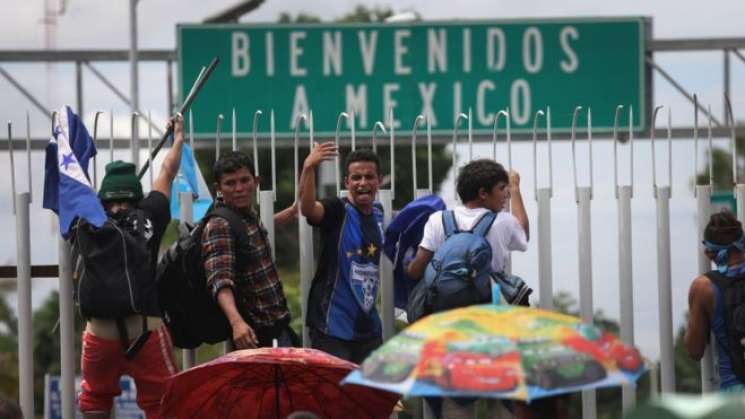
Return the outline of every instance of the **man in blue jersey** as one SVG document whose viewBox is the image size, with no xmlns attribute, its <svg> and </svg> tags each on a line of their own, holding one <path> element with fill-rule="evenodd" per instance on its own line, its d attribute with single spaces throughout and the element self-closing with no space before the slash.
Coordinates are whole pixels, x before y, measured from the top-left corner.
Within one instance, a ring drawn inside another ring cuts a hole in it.
<svg viewBox="0 0 745 419">
<path fill-rule="evenodd" d="M 689 303 L 688 326 L 685 337 L 685 345 L 690 357 L 697 361 L 702 358 L 711 333 L 713 333 L 718 349 L 718 367 L 720 379 L 720 390 L 728 392 L 745 392 L 745 363 L 743 359 L 745 347 L 745 334 L 742 329 L 745 322 L 745 236 L 740 222 L 730 211 L 726 210 L 712 215 L 704 231 L 705 254 L 717 265 L 718 268 L 696 278 L 691 285 L 689 293 Z"/>
<path fill-rule="evenodd" d="M 306 324 L 309 329 L 312 347 L 358 364 L 382 343 L 381 321 L 375 305 L 379 283 L 379 264 L 382 247 L 382 207 L 375 200 L 380 181 L 378 156 L 367 150 L 352 151 L 346 158 L 344 184 L 348 192 L 346 198 L 332 197 L 316 201 L 315 170 L 322 161 L 337 157 L 337 148 L 333 142 L 315 145 L 305 161 L 300 180 L 300 211 L 308 220 L 309 224 L 320 228 L 322 249 L 309 295 Z"/>
</svg>

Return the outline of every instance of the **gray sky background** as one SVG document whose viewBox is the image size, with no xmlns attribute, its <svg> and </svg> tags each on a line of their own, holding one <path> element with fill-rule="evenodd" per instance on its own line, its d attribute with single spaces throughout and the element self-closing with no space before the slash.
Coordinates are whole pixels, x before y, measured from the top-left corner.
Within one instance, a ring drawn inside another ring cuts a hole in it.
<svg viewBox="0 0 745 419">
<path fill-rule="evenodd" d="M 391 5 L 395 11 L 417 10 L 425 20 L 639 15 L 654 17 L 654 38 L 745 37 L 742 25 L 745 2 L 716 0 L 704 3 L 687 0 L 652 1 L 630 0 L 619 2 L 595 1 L 407 1 L 365 4 Z M 652 196 L 649 141 L 638 143 L 635 152 L 636 187 L 632 206 L 633 218 L 636 339 L 646 356 L 656 357 L 658 353 L 655 202 Z M 594 147 L 596 193 L 593 204 L 593 265 L 595 306 L 614 318 L 618 316 L 616 201 L 613 194 L 612 143 L 598 142 Z M 673 148 L 673 196 L 671 207 L 674 323 L 680 326 L 686 306 L 687 285 L 696 273 L 696 251 L 695 203 L 689 183 L 693 172 L 693 141 L 677 141 Z M 69 0 L 66 14 L 58 18 L 55 42 L 58 49 L 125 49 L 129 47 L 128 1 Z M 574 201 L 569 143 L 560 143 L 554 147 L 554 198 L 552 203 L 554 290 L 566 290 L 577 296 L 577 209 Z M 175 48 L 175 23 L 198 21 L 236 2 L 232 1 L 165 1 L 143 0 L 138 4 L 140 48 Z M 722 115 L 722 53 L 660 53 L 654 58 L 687 88 L 698 93 L 702 103 L 710 103 L 716 115 Z M 1 64 L 51 109 L 75 101 L 73 64 L 49 66 L 34 64 Z M 42 49 L 44 44 L 44 29 L 39 22 L 43 14 L 44 1 L 3 0 L 4 12 L 0 17 L 0 49 Z M 40 207 L 43 165 L 42 153 L 33 153 L 34 199 L 32 206 L 32 263 L 55 263 L 57 255 L 54 217 Z M 273 22 L 282 11 L 313 13 L 328 21 L 353 9 L 355 2 L 326 0 L 316 10 L 306 1 L 268 1 L 242 20 L 246 22 Z M 26 110 L 30 110 L 33 137 L 46 136 L 50 124 L 6 81 L 0 78 L 0 119 L 13 121 L 15 136 L 24 135 L 23 120 Z M 128 108 L 88 73 L 84 74 L 85 121 L 91 121 L 94 110 L 114 110 L 116 135 L 128 135 Z M 140 108 L 151 111 L 159 125 L 166 119 L 165 72 L 162 64 L 140 64 Z M 8 231 L 0 243 L 0 264 L 11 264 L 15 259 L 15 234 L 9 180 L 0 181 L 0 221 Z M 655 75 L 655 103 L 672 107 L 674 124 L 692 124 L 693 107 L 664 80 Z M 523 174 L 523 189 L 534 232 L 537 225 L 532 172 L 532 148 L 519 143 L 513 147 L 513 166 Z M 745 64 L 732 57 L 732 92 L 736 118 L 745 118 Z M 536 245 L 533 241 L 528 252 L 515 255 L 513 269 L 537 289 Z M 129 93 L 128 63 L 96 65 L 124 92 Z M 33 298 L 35 307 L 57 285 L 55 280 L 37 280 Z M 19 191 L 26 190 L 24 155 L 16 154 Z M 8 154 L 0 153 L 0 177 L 7 180 Z M 451 175 L 442 187 L 444 198 L 452 197 Z M 490 147 L 477 146 L 474 155 L 490 156 Z M 660 166 L 665 164 L 666 149 L 659 143 Z M 580 179 L 587 179 L 587 166 L 580 163 Z M 544 166 L 540 166 L 541 185 L 545 184 Z M 584 144 L 577 155 L 586 156 Z M 108 136 L 108 122 L 104 122 L 104 131 Z M 128 158 L 123 150 L 116 157 Z M 698 163 L 703 166 L 703 149 Z M 498 151 L 504 157 L 503 144 Z"/>
</svg>

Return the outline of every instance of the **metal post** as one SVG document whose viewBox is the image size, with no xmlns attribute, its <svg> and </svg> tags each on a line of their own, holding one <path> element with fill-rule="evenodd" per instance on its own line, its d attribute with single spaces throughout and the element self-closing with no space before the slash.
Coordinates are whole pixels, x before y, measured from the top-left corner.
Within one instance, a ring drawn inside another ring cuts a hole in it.
<svg viewBox="0 0 745 419">
<path fill-rule="evenodd" d="M 130 84 L 131 112 L 134 113 L 139 109 L 139 91 L 138 86 L 139 82 L 138 75 L 138 43 L 137 14 L 136 9 L 138 0 L 130 0 L 129 5 L 130 37 L 130 50 L 129 54 L 130 64 Z M 137 121 L 134 121 L 132 144 L 132 162 L 139 168 L 139 135 Z"/>
<path fill-rule="evenodd" d="M 153 157 L 152 140 L 152 124 L 148 124 L 148 134 L 147 138 L 148 156 L 149 175 L 150 190 L 152 190 L 154 181 L 153 177 L 153 173 L 155 169 L 152 161 Z M 152 112 L 148 111 L 148 115 L 147 117 L 149 122 L 151 119 L 151 113 Z"/>
<path fill-rule="evenodd" d="M 276 203 L 276 189 L 277 191 L 276 182 L 276 149 L 275 126 L 275 121 L 274 110 L 272 109 L 270 113 L 270 136 L 271 158 L 271 165 L 272 187 L 272 201 Z"/>
<path fill-rule="evenodd" d="M 131 126 L 130 124 L 131 132 L 130 149 L 132 153 L 133 159 L 132 163 L 137 167 L 139 167 L 138 163 L 139 159 L 135 160 L 134 157 L 135 152 L 139 153 L 139 147 L 137 135 L 138 135 L 137 130 L 137 124 L 139 113 L 134 111 L 131 115 Z"/>
<path fill-rule="evenodd" d="M 593 319 L 592 262 L 591 225 L 591 202 L 593 195 L 593 180 L 591 120 L 591 112 L 588 108 L 587 122 L 588 126 L 587 130 L 589 151 L 590 187 L 578 187 L 576 164 L 576 128 L 578 115 L 581 107 L 577 106 L 574 110 L 571 131 L 571 142 L 575 196 L 578 207 L 578 244 L 580 313 L 583 321 L 592 323 Z M 584 419 L 594 419 L 597 415 L 595 390 L 584 390 L 582 394 L 582 413 Z"/>
<path fill-rule="evenodd" d="M 393 270 L 393 264 L 381 251 L 380 262 L 381 300 L 381 311 L 383 334 L 383 338 L 386 340 L 394 336 L 395 332 L 395 316 Z M 391 221 L 393 208 L 392 203 L 393 197 L 390 190 L 378 190 L 378 201 L 382 204 L 384 213 L 383 224 L 383 231 L 387 228 Z"/>
<path fill-rule="evenodd" d="M 259 184 L 257 186 L 259 207 L 260 218 L 264 227 L 267 231 L 269 243 L 272 254 L 272 259 L 276 262 L 275 239 L 274 211 L 275 191 L 273 186 L 272 190 L 262 191 Z M 257 136 L 258 118 L 262 115 L 261 109 L 254 112 L 253 131 L 254 167 L 256 176 L 260 176 L 258 159 L 259 157 L 258 153 Z M 270 137 L 271 159 L 272 181 L 274 186 L 275 168 L 275 160 L 274 121 L 274 115 L 272 110 L 270 117 Z"/>
<path fill-rule="evenodd" d="M 302 331 L 303 346 L 307 347 L 311 344 L 305 317 L 307 312 L 308 296 L 313 273 L 312 268 L 313 263 L 312 256 L 312 231 L 309 226 L 305 216 L 299 213 L 298 220 L 298 230 L 300 261 L 299 265 L 300 269 L 301 307 L 302 311 L 303 325 Z M 310 132 L 309 137 L 312 148 L 312 113 L 309 118 L 304 114 L 300 114 L 295 121 L 294 150 L 294 160 L 293 158 L 294 167 L 295 201 L 298 201 L 299 197 L 298 181 L 300 173 L 298 164 L 299 154 L 299 129 L 301 121 L 305 122 L 308 127 Z"/>
<path fill-rule="evenodd" d="M 76 395 L 75 390 L 75 372 L 76 368 L 75 339 L 77 335 L 75 330 L 73 292 L 73 265 L 70 244 L 59 235 L 58 243 L 59 255 L 58 259 L 59 267 L 59 282 L 60 294 L 59 298 L 60 332 L 60 347 L 61 379 L 60 383 L 63 415 L 63 419 L 73 419 L 74 417 Z"/>
<path fill-rule="evenodd" d="M 110 127 L 109 148 L 110 162 L 114 161 L 114 120 L 113 109 L 110 109 Z"/>
<path fill-rule="evenodd" d="M 551 231 L 551 203 L 552 191 L 548 188 L 541 188 L 537 191 L 538 221 L 538 256 L 540 307 L 549 310 L 553 310 L 552 262 Z"/>
<path fill-rule="evenodd" d="M 619 280 L 620 317 L 621 335 L 622 340 L 631 346 L 634 342 L 633 284 L 632 251 L 631 205 L 632 187 L 627 185 L 619 188 L 618 205 Z M 625 385 L 622 389 L 623 413 L 628 412 L 635 404 L 635 391 L 633 386 Z"/>
<path fill-rule="evenodd" d="M 393 264 L 385 255 L 381 254 L 380 267 L 381 295 L 381 306 L 383 337 L 387 340 L 395 334 L 395 310 L 393 270 Z M 382 204 L 384 213 L 383 225 L 383 229 L 386 229 L 392 220 L 393 208 L 392 204 L 395 197 L 395 162 L 394 121 L 392 108 L 389 109 L 389 128 L 390 166 L 390 188 L 387 190 L 378 190 L 378 200 Z M 380 127 L 385 134 L 384 126 Z"/>
<path fill-rule="evenodd" d="M 394 112 L 392 106 L 389 109 L 389 129 L 390 161 L 391 181 L 390 185 L 391 195 L 391 200 L 395 199 L 395 166 L 395 146 L 394 139 L 395 135 Z M 431 184 L 431 137 L 430 138 L 430 182 L 430 186 Z"/>
<path fill-rule="evenodd" d="M 167 111 L 166 115 L 170 115 L 174 112 L 173 97 L 173 81 L 172 61 L 167 59 L 166 64 L 166 72 L 167 94 Z"/>
<path fill-rule="evenodd" d="M 704 230 L 711 214 L 711 195 L 712 189 L 710 185 L 696 185 L 697 213 L 698 273 L 703 274 L 707 272 L 711 269 L 711 262 L 708 257 L 704 254 L 704 248 L 702 243 Z M 715 391 L 718 387 L 718 376 L 713 357 L 716 342 L 712 335 L 710 343 L 705 350 L 704 356 L 701 360 L 701 377 L 702 393 L 709 393 Z"/>
<path fill-rule="evenodd" d="M 223 114 L 219 114 L 217 118 L 216 133 L 215 156 L 215 161 L 219 160 L 220 155 L 221 141 L 221 133 L 222 125 L 224 118 Z"/>
<path fill-rule="evenodd" d="M 74 340 L 76 336 L 74 318 L 72 260 L 69 243 L 59 235 L 58 244 L 59 286 L 60 351 L 60 358 L 61 374 L 60 387 L 62 406 L 62 419 L 74 419 L 75 389 L 75 349 Z M 52 130 L 54 132 L 55 118 L 59 118 L 59 113 L 55 111 L 52 115 Z"/>
<path fill-rule="evenodd" d="M 704 230 L 711 213 L 711 193 L 713 189 L 713 164 L 711 157 L 709 160 L 709 185 L 702 185 L 696 184 L 694 188 L 694 196 L 697 200 L 697 215 L 698 227 L 697 231 L 698 255 L 698 267 L 699 275 L 709 271 L 712 263 L 704 253 L 704 248 L 702 244 Z M 713 392 L 718 388 L 718 376 L 713 354 L 716 350 L 716 341 L 712 333 L 700 363 L 701 371 L 701 388 L 702 394 Z M 697 97 L 694 93 L 694 178 L 697 174 L 698 166 L 699 140 L 698 117 L 699 106 Z M 712 145 L 711 126 L 711 118 L 709 118 L 709 155 L 711 156 Z"/>
<path fill-rule="evenodd" d="M 254 174 L 260 178 L 259 165 L 259 159 L 257 139 L 258 119 L 262 114 L 262 110 L 256 110 L 253 117 L 252 135 L 253 147 L 253 154 Z M 259 203 L 261 198 L 260 194 L 261 188 L 260 181 L 256 188 L 258 195 Z M 235 149 L 237 151 L 237 144 Z"/>
<path fill-rule="evenodd" d="M 30 418 L 34 417 L 34 393 L 33 356 L 31 294 L 31 270 L 29 208 L 30 193 L 18 193 L 15 200 L 17 261 L 18 319 L 18 347 L 19 369 L 19 396 L 21 408 L 24 416 Z"/>
<path fill-rule="evenodd" d="M 77 61 L 75 62 L 76 80 L 76 103 L 78 115 L 82 116 L 84 115 L 83 102 L 83 92 L 82 71 L 82 67 L 81 62 Z"/>
<path fill-rule="evenodd" d="M 193 222 L 193 197 L 192 193 L 187 191 L 188 192 L 180 192 L 178 196 L 180 207 L 180 222 L 182 225 Z M 196 349 L 182 349 L 182 365 L 184 370 L 188 369 L 196 365 Z"/>
<path fill-rule="evenodd" d="M 675 388 L 674 354 L 673 343 L 674 339 L 672 325 L 671 265 L 669 211 L 669 202 L 671 195 L 671 186 L 663 187 L 657 186 L 655 154 L 655 123 L 658 111 L 663 107 L 659 106 L 653 110 L 651 126 L 652 166 L 654 196 L 657 202 L 657 249 L 658 283 L 659 331 L 661 368 L 660 369 L 662 392 L 674 392 Z M 671 185 L 671 161 L 667 161 L 669 165 L 668 178 L 669 184 Z M 668 113 L 668 137 L 670 137 L 670 113 Z"/>
<path fill-rule="evenodd" d="M 551 212 L 552 182 L 551 163 L 549 163 L 549 171 L 550 184 L 549 188 L 538 188 L 537 160 L 537 124 L 540 116 L 547 116 L 546 122 L 547 126 L 547 140 L 549 151 L 551 146 L 550 127 L 550 109 L 547 114 L 540 110 L 535 113 L 533 129 L 533 160 L 534 186 L 534 194 L 537 201 L 538 209 L 538 258 L 540 307 L 549 310 L 553 309 L 552 263 L 551 240 Z M 493 149 L 493 154 L 495 154 L 496 148 L 496 128 L 493 139 L 494 144 Z M 549 162 L 551 157 L 549 153 Z"/>
<path fill-rule="evenodd" d="M 457 178 L 459 171 L 457 164 L 457 142 L 458 130 L 459 124 L 462 119 L 468 119 L 468 115 L 463 113 L 459 113 L 456 118 L 454 123 L 452 137 L 452 170 L 454 171 L 453 184 L 454 194 L 454 198 L 457 202 L 458 199 L 457 188 Z"/>
<path fill-rule="evenodd" d="M 730 130 L 730 145 L 732 156 L 732 164 L 734 189 L 737 205 L 737 218 L 742 222 L 745 218 L 745 184 L 740 183 L 738 173 L 738 166 L 737 147 L 735 129 L 735 123 L 732 108 L 728 93 L 724 95 L 725 104 L 725 122 L 728 123 Z"/>
<path fill-rule="evenodd" d="M 657 187 L 657 245 L 658 267 L 658 304 L 660 312 L 660 329 L 661 383 L 662 392 L 671 393 L 675 391 L 674 352 L 673 341 L 672 316 L 670 235 L 669 212 L 669 201 L 671 193 L 670 187 Z"/>
<path fill-rule="evenodd" d="M 723 89 L 725 98 L 724 109 L 725 114 L 723 118 L 726 124 L 727 118 L 727 114 L 728 102 L 729 102 L 726 98 L 730 97 L 731 82 L 730 71 L 730 51 L 727 49 L 723 49 Z M 732 124 L 735 122 L 731 119 L 730 122 Z"/>
<path fill-rule="evenodd" d="M 373 127 L 372 136 L 372 149 L 373 153 L 377 153 L 377 133 L 379 129 L 383 134 L 387 134 L 385 127 L 382 121 L 376 121 Z"/>
<path fill-rule="evenodd" d="M 231 125 L 232 127 L 232 151 L 237 151 L 238 149 L 236 128 L 236 115 L 235 108 L 233 108 L 232 111 Z"/>
<path fill-rule="evenodd" d="M 473 130 L 472 123 L 472 109 L 473 108 L 469 107 L 468 114 L 468 134 L 469 156 L 469 162 L 473 160 L 473 138 L 472 134 Z"/>
<path fill-rule="evenodd" d="M 98 111 L 94 114 L 93 134 L 93 138 L 92 136 L 93 143 L 96 148 L 98 147 L 97 139 L 98 135 L 98 126 L 99 116 L 104 112 Z M 92 168 L 93 189 L 97 191 L 97 161 L 98 159 L 97 154 L 92 159 L 93 163 Z"/>
<path fill-rule="evenodd" d="M 431 193 L 431 191 L 419 190 L 418 187 L 417 177 L 418 172 L 417 168 L 416 143 L 417 134 L 419 125 L 426 119 L 423 115 L 418 115 L 415 119 L 412 129 L 411 139 L 412 143 L 411 149 L 412 157 L 412 176 L 413 188 L 412 192 L 414 196 L 414 200 L 422 196 L 425 196 Z"/>
<path fill-rule="evenodd" d="M 620 303 L 620 330 L 622 340 L 630 345 L 634 344 L 633 282 L 631 199 L 633 195 L 633 110 L 629 107 L 629 139 L 631 151 L 630 166 L 631 185 L 619 186 L 618 175 L 617 152 L 619 137 L 619 126 L 620 116 L 623 106 L 618 104 L 615 114 L 613 134 L 614 146 L 614 179 L 615 195 L 617 200 L 618 222 L 619 299 Z M 636 398 L 634 386 L 625 384 L 622 388 L 622 409 L 625 414 L 634 407 Z"/>
<path fill-rule="evenodd" d="M 352 109 L 349 113 L 349 117 L 348 122 L 350 127 L 351 143 L 351 147 L 352 151 L 356 151 L 356 128 L 355 113 Z"/>
<path fill-rule="evenodd" d="M 579 281 L 580 285 L 579 289 L 580 311 L 582 320 L 589 323 L 593 322 L 592 279 L 592 254 L 591 231 L 591 202 L 592 190 L 588 187 L 578 188 L 578 232 L 579 254 Z M 596 399 L 594 390 L 586 390 L 582 392 L 582 407 L 583 418 L 587 419 L 596 417 Z"/>
<path fill-rule="evenodd" d="M 268 233 L 268 237 L 271 248 L 272 255 L 272 259 L 276 261 L 275 240 L 274 209 L 274 202 L 273 197 L 274 191 L 259 191 L 259 208 L 261 221 Z"/>
<path fill-rule="evenodd" d="M 13 202 L 13 214 L 15 214 L 16 200 L 16 182 L 15 177 L 14 158 L 14 154 L 12 134 L 12 122 L 9 120 L 7 124 L 8 142 L 9 160 L 10 164 L 11 186 L 11 190 Z"/>
<path fill-rule="evenodd" d="M 351 119 L 349 114 L 345 112 L 341 112 L 337 118 L 337 122 L 335 136 L 335 144 L 337 148 L 337 154 L 334 160 L 335 169 L 336 185 L 336 197 L 342 197 L 341 184 L 340 154 L 339 151 L 339 135 L 341 124 L 342 118 L 346 119 L 349 127 L 352 128 L 353 126 L 353 122 Z"/>
</svg>

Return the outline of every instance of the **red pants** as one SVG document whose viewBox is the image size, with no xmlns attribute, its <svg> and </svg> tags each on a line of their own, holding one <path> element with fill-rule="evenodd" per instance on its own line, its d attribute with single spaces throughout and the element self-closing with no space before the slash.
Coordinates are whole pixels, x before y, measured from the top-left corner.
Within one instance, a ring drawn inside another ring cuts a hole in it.
<svg viewBox="0 0 745 419">
<path fill-rule="evenodd" d="M 125 374 L 134 378 L 137 391 L 137 404 L 145 412 L 148 419 L 160 417 L 160 402 L 165 389 L 166 380 L 177 371 L 173 354 L 173 348 L 168 330 L 164 325 L 152 331 L 147 341 L 131 361 L 127 360 L 120 341 L 105 339 L 87 333 L 83 333 L 83 344 L 81 360 L 82 379 L 79 403 L 81 412 L 107 412 L 112 409 L 113 399 L 121 393 L 119 382 L 120 377 Z"/>
</svg>

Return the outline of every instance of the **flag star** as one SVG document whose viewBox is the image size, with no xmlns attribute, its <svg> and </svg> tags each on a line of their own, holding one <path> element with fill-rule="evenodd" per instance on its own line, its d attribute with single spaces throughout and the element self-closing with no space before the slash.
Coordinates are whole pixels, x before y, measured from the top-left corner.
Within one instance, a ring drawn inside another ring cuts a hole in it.
<svg viewBox="0 0 745 419">
<path fill-rule="evenodd" d="M 357 249 L 357 255 L 362 255 L 362 249 L 360 248 L 361 249 Z"/>
<path fill-rule="evenodd" d="M 377 247 L 372 243 L 370 243 L 367 247 L 368 258 L 369 257 L 374 257 Z"/>
<path fill-rule="evenodd" d="M 353 254 L 353 252 L 349 251 L 347 251 L 346 254 L 347 258 L 352 258 Z"/>
<path fill-rule="evenodd" d="M 65 170 L 68 170 L 69 165 L 74 163 L 73 153 L 72 152 L 68 154 L 63 154 L 63 160 L 60 166 L 64 166 Z"/>
</svg>

